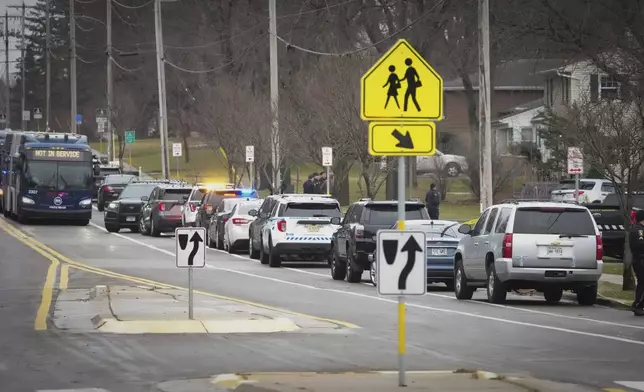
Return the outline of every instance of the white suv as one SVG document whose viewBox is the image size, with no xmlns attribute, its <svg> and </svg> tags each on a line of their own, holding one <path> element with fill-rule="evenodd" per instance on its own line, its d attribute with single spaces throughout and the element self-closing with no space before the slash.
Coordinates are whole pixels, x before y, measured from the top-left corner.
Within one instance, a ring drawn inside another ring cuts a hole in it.
<svg viewBox="0 0 644 392">
<path fill-rule="evenodd" d="M 597 297 L 597 283 L 603 271 L 603 253 L 602 238 L 587 207 L 566 203 L 540 202 L 511 202 L 490 207 L 484 211 L 474 227 L 464 224 L 458 230 L 465 235 L 460 241 L 455 256 L 455 294 L 458 299 L 471 299 L 476 288 L 486 288 L 488 301 L 495 303 L 504 302 L 508 291 L 523 289 L 535 289 L 543 293 L 546 301 L 553 304 L 561 300 L 563 290 L 575 291 L 579 305 L 593 305 Z"/>
</svg>

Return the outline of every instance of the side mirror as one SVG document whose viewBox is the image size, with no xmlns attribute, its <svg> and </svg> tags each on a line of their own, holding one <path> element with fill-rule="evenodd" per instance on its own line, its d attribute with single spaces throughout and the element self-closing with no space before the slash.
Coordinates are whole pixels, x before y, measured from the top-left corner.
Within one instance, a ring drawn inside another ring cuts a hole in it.
<svg viewBox="0 0 644 392">
<path fill-rule="evenodd" d="M 468 224 L 464 224 L 460 226 L 459 225 L 458 231 L 459 233 L 467 235 L 471 233 L 472 229 L 472 227 Z"/>
<path fill-rule="evenodd" d="M 259 212 L 255 209 L 251 209 L 248 213 L 249 216 L 257 217 L 258 213 Z"/>
<path fill-rule="evenodd" d="M 148 201 L 149 199 L 149 197 L 147 196 L 142 196 L 141 199 L 141 201 Z"/>
<path fill-rule="evenodd" d="M 331 224 L 336 225 L 340 225 L 341 223 L 341 218 L 339 217 L 332 217 L 330 221 Z"/>
</svg>

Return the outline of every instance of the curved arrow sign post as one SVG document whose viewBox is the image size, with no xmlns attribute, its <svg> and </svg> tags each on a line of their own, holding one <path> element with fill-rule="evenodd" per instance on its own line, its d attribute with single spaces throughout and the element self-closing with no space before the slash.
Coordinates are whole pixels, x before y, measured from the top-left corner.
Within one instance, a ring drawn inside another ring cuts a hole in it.
<svg viewBox="0 0 644 392">
<path fill-rule="evenodd" d="M 178 228 L 175 230 L 176 248 L 176 264 L 177 268 L 187 268 L 189 281 L 189 319 L 193 320 L 193 268 L 201 268 L 205 267 L 205 249 L 206 233 L 205 228 L 197 228 L 187 227 L 185 228 Z"/>
</svg>

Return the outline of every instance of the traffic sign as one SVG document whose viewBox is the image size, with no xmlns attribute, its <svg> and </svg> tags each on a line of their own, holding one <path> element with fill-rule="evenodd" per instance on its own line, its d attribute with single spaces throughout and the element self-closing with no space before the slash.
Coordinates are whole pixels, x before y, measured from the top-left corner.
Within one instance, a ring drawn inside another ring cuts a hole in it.
<svg viewBox="0 0 644 392">
<path fill-rule="evenodd" d="M 98 117 L 96 120 L 97 124 L 103 124 L 101 125 L 106 126 L 107 122 L 107 118 L 105 117 Z"/>
<path fill-rule="evenodd" d="M 322 166 L 327 167 L 331 167 L 333 164 L 333 151 L 332 147 L 322 147 Z"/>
<path fill-rule="evenodd" d="M 106 118 L 107 116 L 107 111 L 106 109 L 98 108 L 100 109 L 96 109 L 96 117 L 98 122 L 98 118 L 102 118 L 100 117 Z"/>
<path fill-rule="evenodd" d="M 583 154 L 580 147 L 569 147 L 568 150 L 567 162 L 568 170 L 568 174 L 579 174 L 583 173 Z"/>
<path fill-rule="evenodd" d="M 369 128 L 369 153 L 373 156 L 426 156 L 435 154 L 436 142 L 436 128 L 434 123 L 428 122 L 408 122 L 404 123 L 382 122 L 371 122 Z"/>
<path fill-rule="evenodd" d="M 245 147 L 246 155 L 246 161 L 247 163 L 251 163 L 254 162 L 254 146 L 250 145 L 249 145 Z"/>
<path fill-rule="evenodd" d="M 136 139 L 136 136 L 135 131 L 126 131 L 124 132 L 125 144 L 134 144 Z"/>
<path fill-rule="evenodd" d="M 83 121 L 83 117 L 82 114 L 77 114 L 76 117 L 76 123 L 79 125 L 81 125 Z"/>
<path fill-rule="evenodd" d="M 98 126 L 97 132 L 100 133 L 104 133 L 105 131 L 105 127 L 106 123 L 100 122 L 97 124 Z"/>
<path fill-rule="evenodd" d="M 182 144 L 180 143 L 173 143 L 172 147 L 172 151 L 173 157 L 181 157 L 182 155 Z"/>
<path fill-rule="evenodd" d="M 7 118 L 6 114 L 0 114 L 0 123 L 5 123 L 7 122 Z"/>
<path fill-rule="evenodd" d="M 377 252 L 376 256 L 377 284 L 379 295 L 425 295 L 427 288 L 426 249 L 426 236 L 424 232 L 420 231 L 379 230 L 377 236 Z"/>
<path fill-rule="evenodd" d="M 22 114 L 22 117 L 23 121 L 30 121 L 31 117 L 31 112 L 28 110 L 24 110 Z"/>
<path fill-rule="evenodd" d="M 33 114 L 34 119 L 42 119 L 42 109 L 40 108 L 35 108 L 34 111 L 34 116 Z"/>
<path fill-rule="evenodd" d="M 372 66 L 363 76 L 361 80 L 361 116 L 363 120 L 407 119 L 412 120 L 441 120 L 443 116 L 443 81 L 441 77 L 406 40 L 401 39 Z"/>
<path fill-rule="evenodd" d="M 179 268 L 203 268 L 205 265 L 205 242 L 206 235 L 205 228 L 197 227 L 184 227 L 175 229 L 176 247 L 176 266 Z"/>
</svg>

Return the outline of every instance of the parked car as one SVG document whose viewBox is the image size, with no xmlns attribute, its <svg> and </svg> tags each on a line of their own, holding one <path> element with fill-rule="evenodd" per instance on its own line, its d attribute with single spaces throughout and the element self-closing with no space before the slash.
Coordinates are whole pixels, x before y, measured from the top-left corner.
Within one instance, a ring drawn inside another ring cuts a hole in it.
<svg viewBox="0 0 644 392">
<path fill-rule="evenodd" d="M 598 283 L 603 271 L 603 244 L 601 235 L 587 207 L 570 203 L 536 202 L 519 202 L 515 201 L 492 206 L 485 210 L 474 227 L 467 225 L 459 226 L 459 232 L 465 235 L 460 241 L 455 256 L 455 295 L 459 300 L 471 299 L 476 288 L 486 288 L 488 301 L 495 303 L 503 303 L 509 290 L 532 289 L 542 292 L 548 303 L 560 302 L 564 290 L 570 290 L 576 293 L 579 305 L 593 305 L 597 297 Z"/>
<path fill-rule="evenodd" d="M 137 179 L 137 176 L 129 174 L 112 174 L 105 176 L 98 190 L 97 197 L 97 208 L 100 212 L 104 211 L 105 207 L 108 203 L 117 199 L 128 183 Z"/>
<path fill-rule="evenodd" d="M 195 224 L 199 207 L 204 196 L 208 192 L 208 188 L 204 186 L 195 186 L 189 196 L 187 203 L 183 206 L 182 213 L 182 227 L 190 226 L 194 226 Z"/>
<path fill-rule="evenodd" d="M 616 192 L 615 191 L 612 181 L 597 179 L 580 179 L 579 184 L 579 203 L 601 203 L 608 194 Z M 560 182 L 560 186 L 554 189 L 551 193 L 551 200 L 554 201 L 573 202 L 576 200 L 575 193 L 576 185 L 574 180 L 565 180 Z"/>
<path fill-rule="evenodd" d="M 242 202 L 252 200 L 249 198 L 226 198 L 221 200 L 219 204 L 215 209 L 209 221 L 207 243 L 209 247 L 224 250 L 224 226 L 230 216 L 234 206 Z"/>
<path fill-rule="evenodd" d="M 105 209 L 104 218 L 104 223 L 105 227 L 108 232 L 117 232 L 123 228 L 128 228 L 133 232 L 139 232 L 139 219 L 142 206 L 147 202 L 152 192 L 162 181 L 131 181 L 125 188 L 116 200 L 109 202 Z"/>
<path fill-rule="evenodd" d="M 235 205 L 230 213 L 229 219 L 224 223 L 224 249 L 230 253 L 235 253 L 239 250 L 249 248 L 249 229 L 250 223 L 257 219 L 249 214 L 250 211 L 259 209 L 264 200 L 260 199 L 254 199 L 252 200 L 245 200 Z"/>
<path fill-rule="evenodd" d="M 465 236 L 457 231 L 460 225 L 457 221 L 441 220 L 409 220 L 405 222 L 405 230 L 423 231 L 426 235 L 426 252 L 427 283 L 444 283 L 450 291 L 454 289 L 454 255 L 458 246 L 460 238 Z M 377 283 L 377 260 L 374 255 L 377 255 L 377 248 L 373 255 L 368 255 L 371 262 L 370 275 L 371 282 L 375 287 Z M 390 229 L 396 229 L 397 225 L 393 225 Z"/>
<path fill-rule="evenodd" d="M 164 232 L 171 232 L 181 225 L 181 209 L 190 195 L 192 188 L 183 184 L 160 184 L 155 187 L 146 203 L 142 208 L 139 220 L 139 229 L 142 235 L 149 235 L 157 237 Z"/>
<path fill-rule="evenodd" d="M 468 166 L 467 163 L 467 159 L 463 156 L 451 154 L 445 154 L 438 150 L 437 149 L 434 156 L 419 156 L 416 158 L 417 166 L 417 173 L 421 174 L 428 173 L 436 173 L 443 172 L 450 177 L 456 177 L 467 170 Z"/>
</svg>

